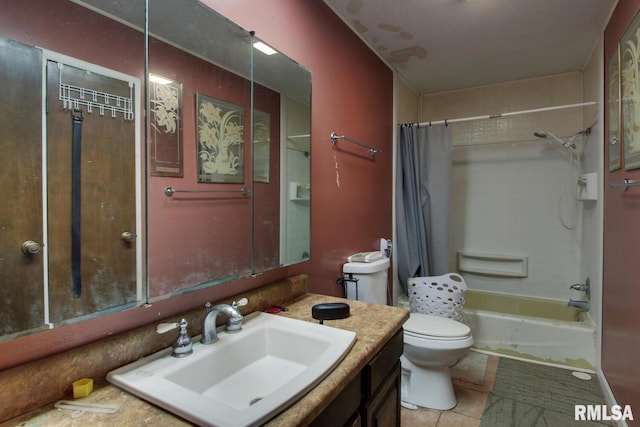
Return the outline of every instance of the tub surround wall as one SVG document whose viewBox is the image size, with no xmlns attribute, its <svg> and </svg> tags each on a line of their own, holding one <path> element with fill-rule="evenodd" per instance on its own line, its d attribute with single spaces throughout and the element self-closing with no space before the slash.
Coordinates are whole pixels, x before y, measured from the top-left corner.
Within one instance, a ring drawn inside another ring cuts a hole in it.
<svg viewBox="0 0 640 427">
<path fill-rule="evenodd" d="M 582 202 L 582 234 L 580 280 L 584 281 L 588 276 L 591 286 L 591 305 L 589 313 L 597 328 L 597 362 L 595 366 L 600 366 L 600 361 L 602 290 L 602 273 L 603 211 L 603 195 L 600 187 L 597 201 Z M 597 172 L 601 184 L 604 171 L 604 146 L 601 142 L 603 138 L 602 130 L 603 116 L 603 103 L 599 102 L 599 106 L 589 107 L 584 109 L 583 123 L 587 126 L 593 126 L 592 131 L 584 140 L 589 149 L 585 150 L 581 162 L 581 168 L 583 173 Z M 600 100 L 603 86 L 603 50 L 602 39 L 595 47 L 592 55 L 583 72 L 583 86 L 584 98 L 588 100 Z"/>
<path fill-rule="evenodd" d="M 522 254 L 528 256 L 528 276 L 523 278 L 497 277 L 463 273 L 470 288 L 498 292 L 568 300 L 570 285 L 580 280 L 580 248 L 582 232 L 580 223 L 574 230 L 565 230 L 558 219 L 557 204 L 568 165 L 569 155 L 559 145 L 535 138 L 532 133 L 537 130 L 547 130 L 559 136 L 570 136 L 583 129 L 583 111 L 578 108 L 493 119 L 452 124 L 454 145 L 465 145 L 453 151 L 453 187 L 450 233 L 450 269 L 455 272 L 457 252 L 463 250 L 491 254 Z M 576 72 L 449 92 L 424 95 L 421 121 L 474 116 L 583 102 L 582 73 Z M 563 209 L 565 222 L 573 222 L 575 205 L 576 177 L 575 171 L 568 182 Z M 595 143 L 585 149 L 595 149 Z"/>
</svg>

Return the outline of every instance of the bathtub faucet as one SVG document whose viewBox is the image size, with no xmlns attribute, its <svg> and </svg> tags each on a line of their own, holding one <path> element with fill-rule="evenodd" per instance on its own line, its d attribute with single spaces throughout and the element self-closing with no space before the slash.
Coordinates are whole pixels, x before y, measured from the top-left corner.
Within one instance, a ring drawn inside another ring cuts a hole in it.
<svg viewBox="0 0 640 427">
<path fill-rule="evenodd" d="M 590 287 L 590 280 L 591 279 L 587 278 L 584 284 L 578 283 L 571 285 L 570 288 L 572 290 L 582 291 L 586 293 L 587 299 L 590 299 L 591 290 Z"/>
<path fill-rule="evenodd" d="M 576 307 L 584 311 L 588 311 L 590 307 L 590 302 L 588 301 L 582 301 L 570 300 L 568 304 L 568 306 L 572 307 Z"/>
<path fill-rule="evenodd" d="M 583 283 L 577 283 L 574 285 L 569 286 L 570 290 L 584 292 L 587 296 L 587 301 L 576 301 L 572 299 L 569 300 L 569 307 L 576 307 L 580 309 L 580 310 L 589 311 L 589 301 L 591 298 L 591 284 L 587 276 L 587 280 Z"/>
<path fill-rule="evenodd" d="M 573 290 L 585 292 L 587 299 L 586 301 L 579 301 L 570 299 L 568 306 L 572 307 L 576 307 L 584 311 L 588 311 L 590 307 L 590 295 L 591 291 L 590 286 L 590 280 L 591 279 L 587 278 L 584 284 L 578 283 L 571 285 L 569 289 Z"/>
</svg>

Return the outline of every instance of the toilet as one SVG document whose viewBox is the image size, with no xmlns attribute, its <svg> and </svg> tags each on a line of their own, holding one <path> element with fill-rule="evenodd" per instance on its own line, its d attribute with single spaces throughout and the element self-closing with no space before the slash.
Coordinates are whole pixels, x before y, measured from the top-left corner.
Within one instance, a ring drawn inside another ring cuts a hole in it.
<svg viewBox="0 0 640 427">
<path fill-rule="evenodd" d="M 428 314 L 412 313 L 404 325 L 404 352 L 401 357 L 402 373 L 402 401 L 418 406 L 440 410 L 447 410 L 455 407 L 457 403 L 454 393 L 449 368 L 465 355 L 474 343 L 470 328 L 463 323 L 447 318 Z"/>
<path fill-rule="evenodd" d="M 454 393 L 449 368 L 465 355 L 474 343 L 470 328 L 461 322 L 432 314 L 411 313 L 404 325 L 404 351 L 401 357 L 402 375 L 402 401 L 413 405 L 440 410 L 447 410 L 455 407 L 457 403 Z M 345 282 L 347 298 L 382 304 L 386 304 L 388 259 L 381 262 L 369 263 L 345 263 L 342 271 L 351 281 Z M 355 283 L 365 288 L 358 290 L 358 297 L 356 297 Z"/>
<path fill-rule="evenodd" d="M 361 301 L 380 304 L 387 304 L 388 283 L 387 274 L 390 264 L 389 258 L 385 257 L 371 262 L 348 262 L 343 265 L 343 280 L 345 284 L 345 290 L 346 298 Z"/>
</svg>

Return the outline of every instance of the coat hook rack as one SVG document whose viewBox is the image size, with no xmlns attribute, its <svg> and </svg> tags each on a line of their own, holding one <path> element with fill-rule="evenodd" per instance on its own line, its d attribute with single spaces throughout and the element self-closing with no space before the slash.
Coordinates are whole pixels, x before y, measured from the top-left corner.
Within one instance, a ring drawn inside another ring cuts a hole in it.
<svg viewBox="0 0 640 427">
<path fill-rule="evenodd" d="M 334 132 L 332 132 L 330 138 L 331 138 L 332 146 L 336 144 L 338 139 L 343 139 L 347 141 L 367 149 L 369 150 L 371 156 L 375 158 L 375 154 L 383 152 L 378 148 L 368 145 L 343 135 L 338 135 Z"/>
<path fill-rule="evenodd" d="M 78 109 L 81 105 L 87 107 L 87 113 L 92 113 L 94 108 L 98 110 L 100 116 L 104 116 L 106 112 L 110 112 L 112 119 L 116 117 L 117 113 L 122 113 L 125 120 L 134 120 L 133 93 L 134 87 L 133 83 L 129 82 L 129 97 L 121 96 L 63 83 L 62 78 L 64 64 L 58 63 L 59 75 L 59 100 L 63 102 L 63 109 Z"/>
</svg>

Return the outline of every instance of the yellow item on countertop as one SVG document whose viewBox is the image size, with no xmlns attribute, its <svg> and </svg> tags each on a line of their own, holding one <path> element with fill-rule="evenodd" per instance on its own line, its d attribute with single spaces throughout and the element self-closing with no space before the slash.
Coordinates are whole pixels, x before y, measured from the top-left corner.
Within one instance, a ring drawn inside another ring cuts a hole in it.
<svg viewBox="0 0 640 427">
<path fill-rule="evenodd" d="M 73 397 L 78 398 L 88 396 L 93 390 L 93 380 L 89 378 L 83 378 L 72 383 L 73 389 Z"/>
</svg>

